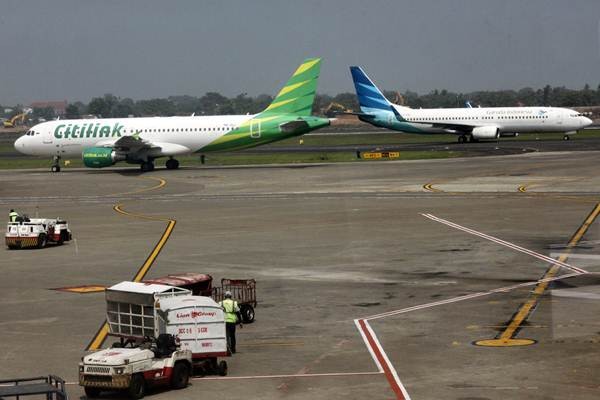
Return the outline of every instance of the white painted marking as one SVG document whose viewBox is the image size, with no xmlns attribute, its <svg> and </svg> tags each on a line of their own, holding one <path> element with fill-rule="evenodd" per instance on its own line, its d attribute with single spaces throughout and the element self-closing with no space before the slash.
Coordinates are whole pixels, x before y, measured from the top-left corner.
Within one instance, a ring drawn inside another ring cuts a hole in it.
<svg viewBox="0 0 600 400">
<path fill-rule="evenodd" d="M 361 328 L 358 319 L 355 319 L 354 322 L 371 356 L 377 368 L 380 373 L 383 373 L 383 369 L 372 348 L 371 347 L 365 334 Z"/>
<path fill-rule="evenodd" d="M 366 319 L 364 322 L 372 338 L 375 342 L 379 350 L 382 355 L 387 366 L 393 376 L 394 379 L 401 391 L 404 396 L 404 400 L 411 400 L 410 396 L 406 390 L 399 377 L 393 365 L 390 361 L 386 353 L 378 339 L 377 336 L 370 325 Z"/>
<path fill-rule="evenodd" d="M 437 217 L 431 214 L 420 214 L 423 216 L 434 221 L 441 223 L 454 228 L 502 245 L 552 264 L 555 264 L 568 269 L 581 273 L 587 273 L 588 271 L 541 254 L 517 245 L 492 236 L 474 230 Z"/>
<path fill-rule="evenodd" d="M 463 301 L 500 293 L 505 293 L 519 288 L 537 285 L 538 283 L 555 281 L 577 276 L 583 275 L 583 273 L 571 273 L 556 277 L 527 282 L 523 283 L 476 293 L 466 295 L 414 306 L 373 315 L 372 316 L 364 317 L 365 320 L 373 320 L 395 315 L 403 314 L 411 312 L 439 306 Z"/>
<path fill-rule="evenodd" d="M 325 373 L 303 374 L 291 374 L 269 375 L 242 376 L 210 377 L 200 377 L 192 378 L 192 380 L 196 380 L 200 381 L 205 380 L 238 380 L 261 379 L 268 379 L 291 378 L 303 378 L 326 377 L 351 376 L 360 376 L 379 375 L 384 372 L 348 372 L 346 373 Z"/>
</svg>

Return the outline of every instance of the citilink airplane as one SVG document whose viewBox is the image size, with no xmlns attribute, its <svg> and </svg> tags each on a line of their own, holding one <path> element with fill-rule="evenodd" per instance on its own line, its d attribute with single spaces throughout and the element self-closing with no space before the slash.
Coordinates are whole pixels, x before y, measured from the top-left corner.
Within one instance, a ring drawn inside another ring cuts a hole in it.
<svg viewBox="0 0 600 400">
<path fill-rule="evenodd" d="M 59 160 L 64 157 L 81 156 L 85 165 L 92 168 L 109 167 L 119 161 L 140 165 L 143 172 L 152 171 L 154 167 L 154 160 L 160 157 L 170 157 L 166 162 L 166 169 L 178 169 L 179 163 L 174 157 L 186 154 L 236 150 L 260 145 L 307 133 L 330 124 L 330 120 L 311 115 L 320 70 L 321 58 L 306 59 L 298 68 L 269 106 L 263 111 L 255 115 L 194 116 L 60 120 L 44 122 L 33 127 L 24 135 L 16 140 L 14 146 L 17 151 L 30 155 L 53 157 L 52 172 L 60 172 Z"/>
</svg>

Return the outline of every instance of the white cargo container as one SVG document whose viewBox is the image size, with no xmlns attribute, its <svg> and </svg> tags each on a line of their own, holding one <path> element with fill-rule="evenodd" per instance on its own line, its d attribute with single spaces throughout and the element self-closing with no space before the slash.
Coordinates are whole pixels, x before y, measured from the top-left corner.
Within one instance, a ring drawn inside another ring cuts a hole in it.
<svg viewBox="0 0 600 400">
<path fill-rule="evenodd" d="M 158 331 L 170 334 L 178 338 L 182 349 L 189 349 L 192 353 L 194 358 L 228 356 L 223 308 L 210 297 L 194 296 L 179 297 L 161 298 L 157 307 L 159 319 Z"/>
</svg>

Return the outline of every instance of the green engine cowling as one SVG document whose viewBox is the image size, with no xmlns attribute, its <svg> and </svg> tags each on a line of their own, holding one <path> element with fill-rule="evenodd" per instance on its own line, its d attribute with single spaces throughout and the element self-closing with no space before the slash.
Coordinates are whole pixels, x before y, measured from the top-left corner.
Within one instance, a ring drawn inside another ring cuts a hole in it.
<svg viewBox="0 0 600 400">
<path fill-rule="evenodd" d="M 93 147 L 85 149 L 82 153 L 83 162 L 86 167 L 95 168 L 101 168 L 110 166 L 114 165 L 117 160 L 115 156 L 115 152 L 113 148 L 99 147 Z"/>
</svg>

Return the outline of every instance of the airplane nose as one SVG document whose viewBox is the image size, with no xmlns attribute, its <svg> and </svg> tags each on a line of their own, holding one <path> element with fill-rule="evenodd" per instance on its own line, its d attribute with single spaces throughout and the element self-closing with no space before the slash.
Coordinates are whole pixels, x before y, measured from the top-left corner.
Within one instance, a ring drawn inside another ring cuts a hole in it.
<svg viewBox="0 0 600 400">
<path fill-rule="evenodd" d="M 582 119 L 582 126 L 585 127 L 591 125 L 592 125 L 593 121 L 590 118 L 584 117 Z"/>
<path fill-rule="evenodd" d="M 15 150 L 19 152 L 19 153 L 26 154 L 25 145 L 25 137 L 23 136 L 21 137 L 20 137 L 15 141 L 14 146 Z"/>
</svg>

